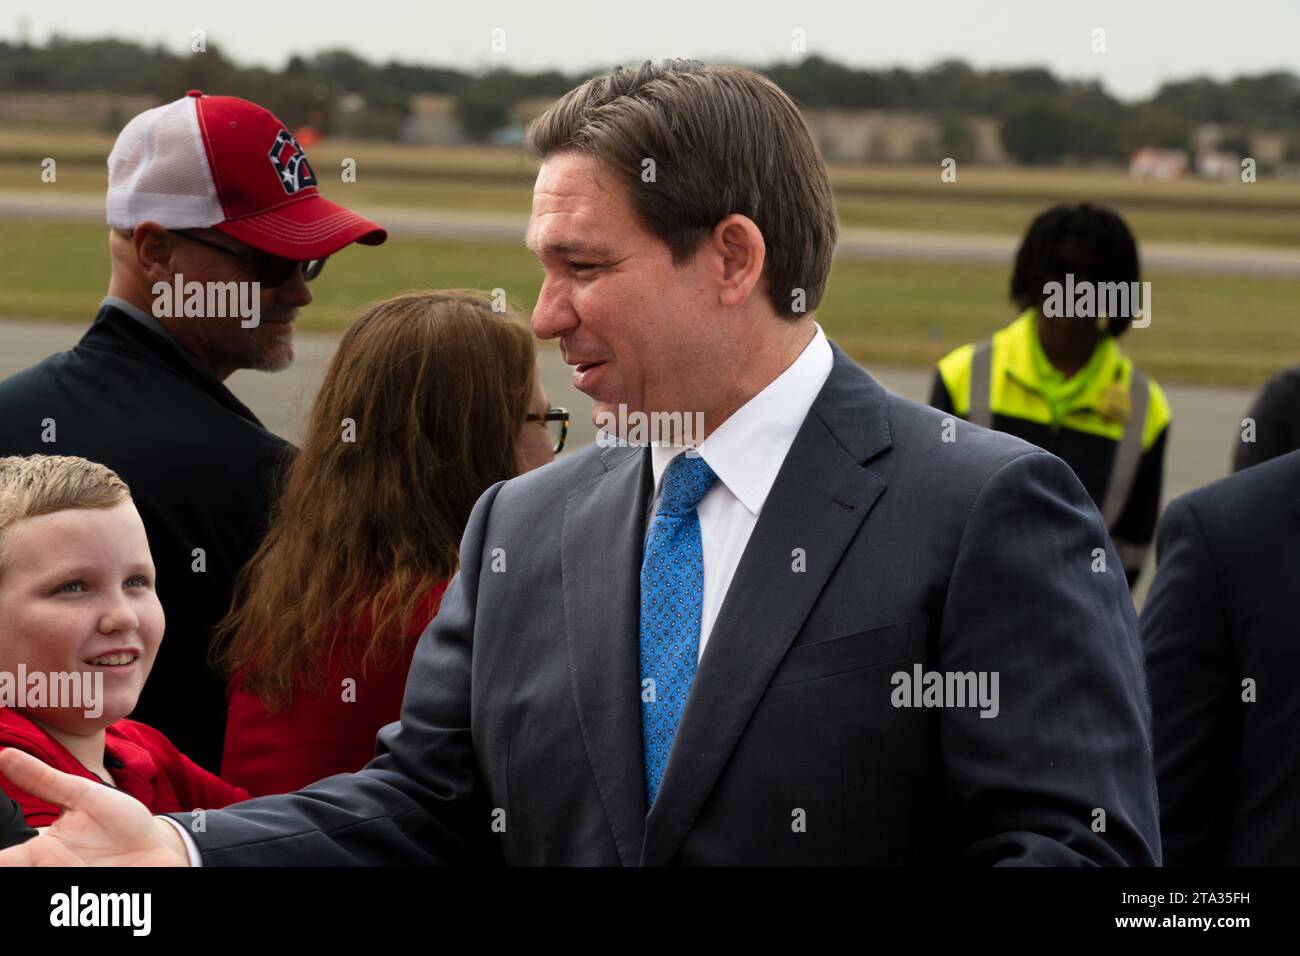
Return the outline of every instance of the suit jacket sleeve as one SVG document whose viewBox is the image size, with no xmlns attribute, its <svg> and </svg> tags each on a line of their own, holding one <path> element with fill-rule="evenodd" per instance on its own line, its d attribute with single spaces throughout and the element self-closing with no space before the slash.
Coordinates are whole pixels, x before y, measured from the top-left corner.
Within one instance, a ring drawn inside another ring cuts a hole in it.
<svg viewBox="0 0 1300 956">
<path fill-rule="evenodd" d="M 1169 505 L 1158 531 L 1158 570 L 1143 611 L 1143 631 L 1152 700 L 1157 775 L 1166 863 L 1220 865 L 1230 817 L 1241 724 L 1239 672 L 1227 631 L 1225 610 L 1212 557 L 1193 507 L 1183 498 Z"/>
<path fill-rule="evenodd" d="M 1122 568 L 1095 507 L 1070 467 L 1054 456 L 1036 449 L 1007 462 L 984 483 L 969 513 L 950 579 L 939 638 L 938 670 L 945 672 L 995 672 L 999 680 L 997 716 L 983 718 L 979 709 L 948 707 L 941 712 L 941 752 L 967 862 L 976 865 L 1152 865 L 1161 861 L 1149 711 L 1137 621 Z"/>
<path fill-rule="evenodd" d="M 267 796 L 205 814 L 204 826 L 196 831 L 187 813 L 171 815 L 192 833 L 205 865 L 368 865 L 501 863 L 499 837 L 492 832 L 492 812 L 475 757 L 471 736 L 471 666 L 482 539 L 500 482 L 484 493 L 473 510 L 461 544 L 461 569 L 446 591 L 439 612 L 420 637 L 410 671 L 400 720 L 380 730 L 376 757 L 358 773 L 333 776 L 293 794 Z"/>
</svg>

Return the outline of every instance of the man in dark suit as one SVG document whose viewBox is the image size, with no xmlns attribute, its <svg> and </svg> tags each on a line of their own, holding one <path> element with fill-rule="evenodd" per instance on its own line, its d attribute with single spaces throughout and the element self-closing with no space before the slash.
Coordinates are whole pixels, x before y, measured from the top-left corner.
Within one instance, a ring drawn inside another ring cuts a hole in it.
<svg viewBox="0 0 1300 956">
<path fill-rule="evenodd" d="M 527 241 L 546 271 L 532 325 L 542 338 L 556 338 L 601 423 L 628 442 L 663 439 L 657 447 L 602 442 L 555 464 L 493 487 L 478 501 L 462 540 L 461 569 L 416 650 L 400 721 L 381 731 L 376 759 L 361 772 L 207 815 L 202 832 L 190 833 L 186 815 L 150 821 L 138 810 L 4 753 L 0 769 L 98 819 L 121 818 L 115 837 L 93 853 L 58 832 L 0 857 L 0 863 L 149 860 L 215 865 L 500 862 L 519 864 L 1151 864 L 1160 861 L 1153 764 L 1137 624 L 1122 570 L 1096 509 L 1067 465 L 1034 447 L 889 394 L 827 338 L 811 314 L 824 292 L 837 230 L 827 175 L 797 108 L 776 86 L 748 70 L 675 62 L 602 76 L 571 92 L 536 122 L 529 136 L 541 159 Z"/>
<path fill-rule="evenodd" d="M 109 158 L 108 208 L 111 273 L 108 292 L 93 323 L 77 346 L 0 382 L 0 455 L 73 454 L 109 466 L 128 483 L 146 528 L 167 620 L 167 637 L 133 717 L 164 732 L 182 753 L 214 773 L 219 769 L 226 721 L 226 680 L 207 666 L 211 631 L 229 608 L 237 576 L 265 532 L 277 471 L 293 448 L 268 430 L 223 383 L 237 369 L 283 370 L 293 359 L 293 322 L 313 297 L 307 285 L 327 256 L 354 241 L 381 242 L 384 230 L 319 196 L 309 167 L 278 118 L 255 104 L 233 97 L 208 97 L 192 90 L 186 97 L 138 115 L 124 127 Z M 239 290 L 238 297 L 218 299 L 209 292 L 213 285 Z M 236 299 L 250 314 L 231 314 Z"/>
<path fill-rule="evenodd" d="M 1166 862 L 1171 865 L 1300 865 L 1300 611 L 1300 454 L 1299 450 L 1269 460 L 1174 500 L 1161 520 L 1157 542 L 1158 569 L 1142 615 L 1153 715 L 1156 764 Z"/>
</svg>

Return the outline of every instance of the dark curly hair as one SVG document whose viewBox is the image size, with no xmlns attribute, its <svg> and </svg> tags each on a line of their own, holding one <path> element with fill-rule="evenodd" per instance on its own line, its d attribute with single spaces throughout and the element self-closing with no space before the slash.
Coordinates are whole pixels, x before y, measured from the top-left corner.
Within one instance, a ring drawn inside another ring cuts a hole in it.
<svg viewBox="0 0 1300 956">
<path fill-rule="evenodd" d="M 1037 216 L 1026 233 L 1017 253 L 1010 285 L 1010 299 L 1022 309 L 1041 308 L 1046 296 L 1043 286 L 1052 281 L 1064 283 L 1067 272 L 1074 274 L 1076 286 L 1080 281 L 1126 283 L 1140 282 L 1140 264 L 1135 238 L 1125 222 L 1117 213 L 1104 207 L 1082 203 L 1075 205 L 1058 205 Z M 1107 332 L 1116 337 L 1124 333 L 1133 321 L 1131 315 L 1109 317 Z"/>
</svg>

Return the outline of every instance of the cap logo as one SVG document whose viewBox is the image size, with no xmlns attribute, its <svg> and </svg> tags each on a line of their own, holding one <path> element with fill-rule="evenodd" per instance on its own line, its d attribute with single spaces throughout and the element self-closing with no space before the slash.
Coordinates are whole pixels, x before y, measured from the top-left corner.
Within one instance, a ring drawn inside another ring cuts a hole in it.
<svg viewBox="0 0 1300 956">
<path fill-rule="evenodd" d="M 292 195 L 305 188 L 316 186 L 317 180 L 302 149 L 292 135 L 285 129 L 280 129 L 268 155 L 286 193 Z"/>
</svg>

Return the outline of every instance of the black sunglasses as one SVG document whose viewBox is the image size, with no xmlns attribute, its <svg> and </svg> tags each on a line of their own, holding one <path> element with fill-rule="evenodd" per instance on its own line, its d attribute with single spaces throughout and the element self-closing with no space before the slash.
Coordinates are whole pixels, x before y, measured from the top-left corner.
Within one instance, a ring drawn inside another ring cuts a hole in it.
<svg viewBox="0 0 1300 956">
<path fill-rule="evenodd" d="M 553 452 L 558 455 L 564 447 L 569 425 L 570 414 L 567 409 L 559 407 L 549 409 L 544 413 L 527 413 L 526 422 L 533 422 L 558 423 L 558 438 L 553 439 Z"/>
<path fill-rule="evenodd" d="M 286 258 L 270 254 L 256 255 L 249 255 L 192 234 L 188 230 L 175 229 L 170 232 L 190 241 L 222 252 L 256 266 L 257 270 L 256 280 L 264 287 L 276 287 L 289 280 L 297 269 L 301 268 L 305 280 L 309 282 L 315 279 L 321 272 L 328 256 L 305 261 Z"/>
</svg>

